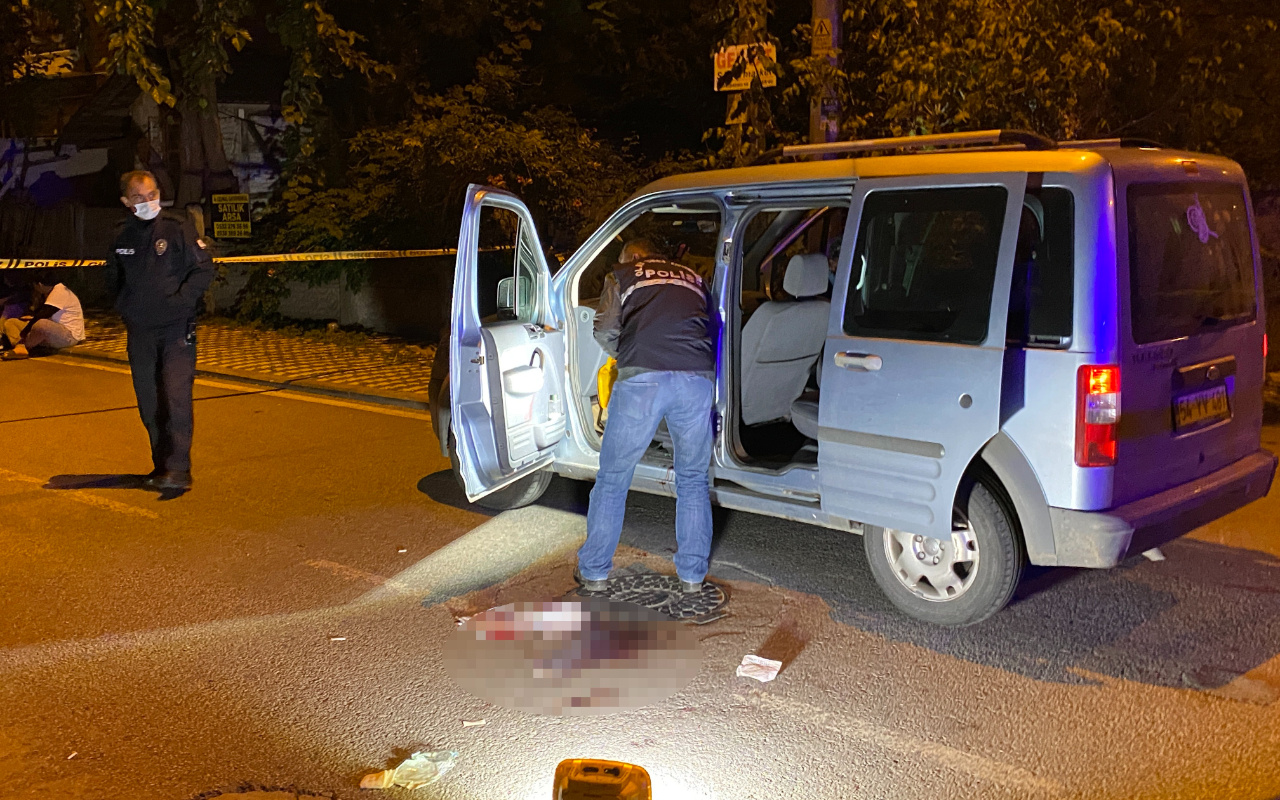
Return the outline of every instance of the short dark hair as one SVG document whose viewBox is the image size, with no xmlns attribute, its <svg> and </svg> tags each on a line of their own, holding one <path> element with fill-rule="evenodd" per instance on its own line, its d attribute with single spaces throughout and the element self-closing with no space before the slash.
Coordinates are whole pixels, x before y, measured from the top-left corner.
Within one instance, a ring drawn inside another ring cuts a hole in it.
<svg viewBox="0 0 1280 800">
<path fill-rule="evenodd" d="M 619 255 L 621 263 L 627 263 L 634 260 L 661 255 L 652 240 L 646 237 L 639 237 L 625 243 L 623 248 Z"/>
<path fill-rule="evenodd" d="M 119 185 L 121 197 L 127 197 L 129 189 L 133 183 L 141 181 L 145 179 L 150 179 L 158 187 L 159 185 L 153 173 L 147 170 L 132 170 L 121 175 Z"/>
<path fill-rule="evenodd" d="M 29 279 L 32 285 L 38 284 L 51 287 L 56 285 L 58 281 L 53 272 L 47 269 L 37 269 L 30 272 Z"/>
</svg>

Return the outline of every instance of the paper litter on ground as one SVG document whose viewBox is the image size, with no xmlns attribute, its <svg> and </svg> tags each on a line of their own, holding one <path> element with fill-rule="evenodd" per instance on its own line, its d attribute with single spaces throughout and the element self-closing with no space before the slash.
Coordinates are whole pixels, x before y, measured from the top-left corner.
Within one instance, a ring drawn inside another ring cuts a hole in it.
<svg viewBox="0 0 1280 800">
<path fill-rule="evenodd" d="M 737 668 L 736 673 L 737 677 L 748 677 L 763 682 L 772 681 L 777 675 L 782 666 L 782 662 L 763 658 L 749 654 L 743 657 L 742 662 Z"/>
</svg>

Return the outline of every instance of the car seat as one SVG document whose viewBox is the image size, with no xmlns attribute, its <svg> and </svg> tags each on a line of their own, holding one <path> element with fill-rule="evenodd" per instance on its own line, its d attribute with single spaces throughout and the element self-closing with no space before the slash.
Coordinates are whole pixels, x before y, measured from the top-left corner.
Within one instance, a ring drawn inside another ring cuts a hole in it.
<svg viewBox="0 0 1280 800">
<path fill-rule="evenodd" d="M 793 404 L 803 392 L 810 373 L 825 343 L 831 302 L 821 296 L 828 287 L 828 261 L 823 253 L 794 255 L 789 262 L 783 281 L 783 290 L 796 299 L 792 301 L 771 301 L 761 304 L 742 330 L 742 374 L 740 384 L 740 418 L 743 424 L 752 425 L 791 418 Z"/>
</svg>

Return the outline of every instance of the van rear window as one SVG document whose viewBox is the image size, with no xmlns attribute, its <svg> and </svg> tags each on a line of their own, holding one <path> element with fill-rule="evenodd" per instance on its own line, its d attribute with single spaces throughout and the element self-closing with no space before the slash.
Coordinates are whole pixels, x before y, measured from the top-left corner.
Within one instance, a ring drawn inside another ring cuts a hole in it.
<svg viewBox="0 0 1280 800">
<path fill-rule="evenodd" d="M 1141 344 L 1178 338 L 1253 320 L 1256 314 L 1254 262 L 1244 195 L 1240 185 L 1221 183 L 1131 184 L 1127 196 L 1131 290 L 1132 332 L 1135 342 Z"/>
</svg>

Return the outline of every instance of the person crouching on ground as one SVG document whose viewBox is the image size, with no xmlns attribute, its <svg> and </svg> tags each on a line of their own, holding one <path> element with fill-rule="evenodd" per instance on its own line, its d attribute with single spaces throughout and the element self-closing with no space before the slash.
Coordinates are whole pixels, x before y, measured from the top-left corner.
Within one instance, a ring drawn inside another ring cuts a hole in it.
<svg viewBox="0 0 1280 800">
<path fill-rule="evenodd" d="M 38 299 L 31 314 L 4 320 L 4 338 L 6 346 L 12 348 L 2 356 L 6 360 L 27 358 L 33 349 L 57 350 L 80 343 L 85 337 L 83 310 L 78 297 L 67 287 L 45 272 L 38 272 L 32 279 L 33 296 Z"/>
<path fill-rule="evenodd" d="M 713 433 L 712 407 L 715 366 L 710 295 L 700 275 L 660 256 L 651 241 L 639 238 L 624 245 L 617 267 L 606 278 L 594 327 L 595 338 L 617 362 L 618 377 L 611 394 L 596 481 L 590 495 L 586 541 L 579 551 L 576 577 L 587 591 L 605 591 L 624 520 L 626 499 L 636 467 L 652 441 L 663 418 L 673 439 L 676 486 L 676 569 L 685 594 L 699 593 L 708 568 L 713 526 L 708 492 Z"/>
</svg>

